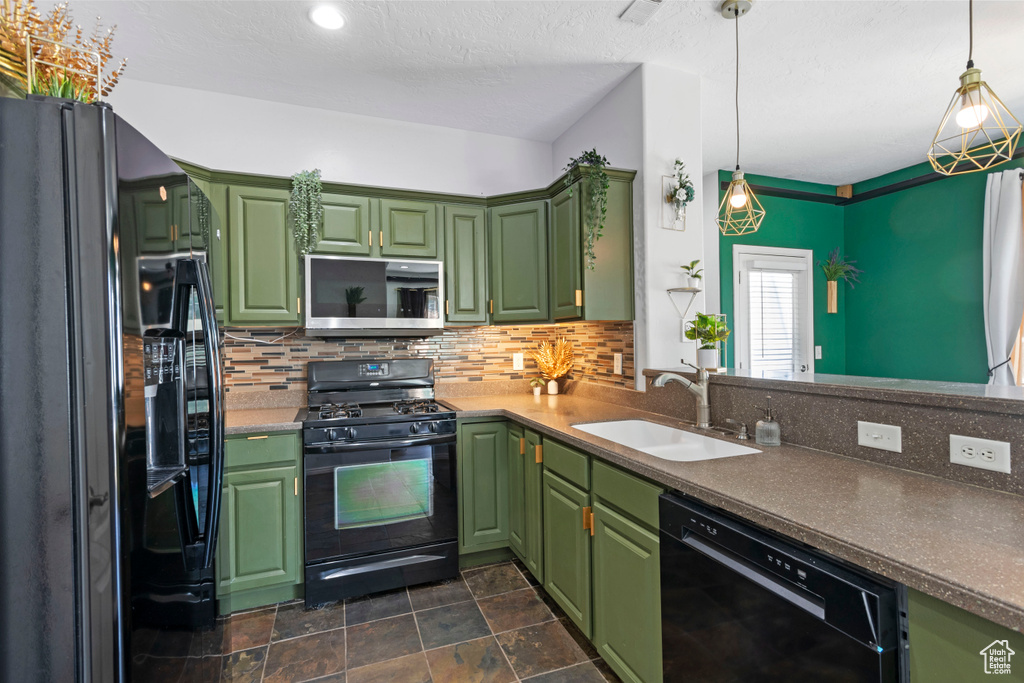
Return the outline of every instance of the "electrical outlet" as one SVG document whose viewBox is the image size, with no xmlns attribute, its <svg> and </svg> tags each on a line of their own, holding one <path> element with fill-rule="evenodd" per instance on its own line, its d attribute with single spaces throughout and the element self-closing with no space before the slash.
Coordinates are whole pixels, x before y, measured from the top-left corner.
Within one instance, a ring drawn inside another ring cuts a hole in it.
<svg viewBox="0 0 1024 683">
<path fill-rule="evenodd" d="M 901 453 L 902 445 L 901 428 L 897 426 L 858 421 L 858 444 L 867 447 Z"/>
<path fill-rule="evenodd" d="M 822 346 L 818 345 L 814 346 L 815 359 L 818 360 L 822 359 Z"/>
<path fill-rule="evenodd" d="M 613 353 L 613 374 L 618 375 L 622 375 L 622 353 Z"/>
<path fill-rule="evenodd" d="M 952 434 L 950 438 L 950 463 L 1010 474 L 1010 443 L 958 435 Z"/>
<path fill-rule="evenodd" d="M 512 360 L 513 358 L 513 370 L 524 370 L 524 353 L 513 353 Z"/>
</svg>

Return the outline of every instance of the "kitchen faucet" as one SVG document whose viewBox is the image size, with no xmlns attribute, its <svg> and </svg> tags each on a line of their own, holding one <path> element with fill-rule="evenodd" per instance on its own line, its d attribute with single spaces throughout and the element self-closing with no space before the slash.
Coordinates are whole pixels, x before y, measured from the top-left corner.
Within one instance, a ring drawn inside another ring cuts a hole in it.
<svg viewBox="0 0 1024 683">
<path fill-rule="evenodd" d="M 711 410 L 709 400 L 709 374 L 706 369 L 698 368 L 683 360 L 684 364 L 697 371 L 697 382 L 691 381 L 677 374 L 671 373 L 661 373 L 652 381 L 652 386 L 660 388 L 672 381 L 679 382 L 697 398 L 697 427 L 701 429 L 711 429 Z"/>
</svg>

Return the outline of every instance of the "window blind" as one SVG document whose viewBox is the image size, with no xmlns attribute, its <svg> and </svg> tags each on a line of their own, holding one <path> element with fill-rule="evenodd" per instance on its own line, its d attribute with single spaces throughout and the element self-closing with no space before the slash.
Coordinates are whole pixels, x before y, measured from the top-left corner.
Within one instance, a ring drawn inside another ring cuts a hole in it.
<svg viewBox="0 0 1024 683">
<path fill-rule="evenodd" d="M 792 269 L 758 268 L 754 265 L 749 271 L 748 282 L 750 339 L 750 369 L 757 371 L 769 370 L 800 371 L 808 360 L 802 357 L 803 335 L 800 312 L 803 308 L 806 297 L 804 279 L 799 272 Z"/>
</svg>

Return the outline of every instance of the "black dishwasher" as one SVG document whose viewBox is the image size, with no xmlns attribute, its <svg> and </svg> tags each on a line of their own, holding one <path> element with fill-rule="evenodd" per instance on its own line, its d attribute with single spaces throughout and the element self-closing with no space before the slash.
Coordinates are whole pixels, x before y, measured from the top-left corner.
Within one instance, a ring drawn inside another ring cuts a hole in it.
<svg viewBox="0 0 1024 683">
<path fill-rule="evenodd" d="M 901 617 L 900 586 L 879 577 L 871 577 L 812 550 L 801 547 L 700 504 L 680 494 L 663 494 L 660 499 L 662 628 L 665 682 L 688 681 L 707 683 L 760 683 L 805 681 L 855 683 L 905 683 L 904 628 Z"/>
</svg>

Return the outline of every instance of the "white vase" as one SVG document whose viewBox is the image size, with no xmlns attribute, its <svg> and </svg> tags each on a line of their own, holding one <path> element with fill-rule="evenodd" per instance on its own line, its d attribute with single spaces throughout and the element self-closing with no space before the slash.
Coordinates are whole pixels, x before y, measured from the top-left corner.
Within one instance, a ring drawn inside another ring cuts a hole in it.
<svg viewBox="0 0 1024 683">
<path fill-rule="evenodd" d="M 691 277 L 687 278 L 689 288 L 694 289 L 701 290 L 701 278 Z"/>
<path fill-rule="evenodd" d="M 718 349 L 698 349 L 697 356 L 697 366 L 703 369 L 718 369 Z"/>
<path fill-rule="evenodd" d="M 556 380 L 553 379 L 548 381 L 547 386 L 547 393 L 550 395 L 555 395 L 559 393 L 558 384 Z"/>
<path fill-rule="evenodd" d="M 541 395 L 542 387 L 540 386 L 534 386 L 533 389 L 533 393 L 536 397 Z"/>
</svg>

